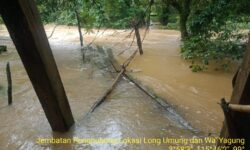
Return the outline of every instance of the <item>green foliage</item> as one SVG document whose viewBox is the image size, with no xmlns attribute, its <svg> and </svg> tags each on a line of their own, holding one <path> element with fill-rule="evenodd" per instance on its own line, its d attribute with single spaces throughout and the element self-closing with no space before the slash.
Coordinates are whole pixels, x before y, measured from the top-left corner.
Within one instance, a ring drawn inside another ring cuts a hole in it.
<svg viewBox="0 0 250 150">
<path fill-rule="evenodd" d="M 75 16 L 75 12 L 74 12 L 67 10 L 63 10 L 65 11 L 61 11 L 60 14 L 59 13 L 55 21 L 54 22 L 58 24 L 74 25 L 77 25 L 77 21 Z M 51 20 L 50 22 L 52 22 Z"/>
<path fill-rule="evenodd" d="M 94 1 L 84 0 L 67 0 L 69 1 L 64 0 L 60 1 L 48 0 L 36 0 L 38 5 L 39 10 L 43 21 L 45 23 L 55 22 L 59 24 L 76 25 L 77 23 L 75 15 L 76 9 L 80 14 L 80 20 L 83 26 L 88 29 L 95 27 L 106 26 L 104 27 L 119 28 L 126 28 L 130 27 L 130 21 L 133 19 L 144 20 L 146 16 L 144 14 L 147 6 L 149 2 L 146 0 L 102 0 L 98 1 L 92 0 Z"/>
<path fill-rule="evenodd" d="M 195 10 L 190 18 L 189 27 L 190 30 L 193 35 L 203 35 L 209 37 L 213 36 L 214 33 L 220 32 L 220 27 L 224 25 L 225 25 L 227 17 L 228 17 L 229 13 L 229 11 L 227 11 L 230 7 L 230 3 L 229 5 L 226 1 L 228 0 L 215 0 L 215 1 L 210 3 L 207 7 L 202 10 L 199 9 Z"/>
<path fill-rule="evenodd" d="M 61 7 L 58 7 L 62 4 L 58 2 L 60 1 L 46 0 L 36 0 L 37 5 L 40 12 L 41 17 L 43 22 L 47 23 L 52 22 L 57 22 L 58 18 L 62 18 L 60 17 L 61 15 Z"/>
<path fill-rule="evenodd" d="M 144 20 L 146 16 L 144 14 L 147 8 L 148 2 L 144 0 L 140 1 L 124 0 L 106 0 L 108 1 L 103 1 L 103 3 L 104 13 L 107 19 L 108 24 L 106 24 L 107 27 L 116 28 L 129 28 L 131 25 L 131 20 L 135 19 L 136 20 Z"/>
<path fill-rule="evenodd" d="M 179 15 L 176 9 L 172 7 L 168 1 L 160 0 L 162 1 L 156 1 L 152 11 L 153 12 L 157 14 L 157 16 L 150 17 L 153 22 L 160 22 L 161 24 L 160 28 L 163 29 L 172 29 L 176 30 L 179 29 Z"/>
<path fill-rule="evenodd" d="M 152 8 L 153 12 L 159 15 L 151 18 L 153 20 L 159 20 L 164 25 L 163 28 L 172 29 L 180 29 L 183 41 L 181 53 L 184 58 L 192 61 L 191 69 L 196 72 L 206 69 L 208 64 L 212 61 L 223 62 L 223 60 L 228 60 L 233 61 L 241 59 L 244 53 L 246 38 L 246 29 L 250 30 L 250 10 L 249 8 L 250 4 L 249 0 L 175 0 L 154 0 L 155 4 Z M 41 13 L 42 19 L 44 23 L 54 22 L 60 24 L 77 25 L 76 12 L 79 13 L 81 25 L 88 30 L 90 30 L 94 27 L 126 28 L 130 28 L 132 21 L 140 22 L 140 26 L 147 24 L 150 17 L 151 9 L 149 0 L 62 0 L 58 1 L 52 0 L 36 0 L 39 9 Z M 228 64 L 223 64 L 224 68 L 228 68 Z M 202 62 L 198 64 L 195 62 Z"/>
<path fill-rule="evenodd" d="M 80 13 L 82 12 L 87 12 L 87 10 L 82 6 L 83 2 L 83 0 L 67 0 L 69 1 L 64 0 L 60 1 L 50 0 L 36 0 L 38 8 L 39 9 L 42 20 L 45 23 L 49 23 L 54 22 L 52 23 L 71 25 L 77 25 L 76 15 L 76 11 L 79 11 L 79 9 L 81 10 Z M 82 13 L 84 15 L 80 18 L 84 20 L 86 16 Z"/>
<path fill-rule="evenodd" d="M 158 3 L 156 4 L 156 8 L 155 12 L 156 11 L 158 15 L 158 18 L 161 24 L 163 25 L 167 25 L 169 22 L 169 16 L 170 18 L 173 11 L 168 3 Z"/>
<path fill-rule="evenodd" d="M 192 63 L 189 67 L 193 72 L 198 72 L 202 71 L 206 69 L 204 66 L 196 64 L 193 62 Z"/>
<path fill-rule="evenodd" d="M 201 61 L 203 65 L 209 65 L 210 61 L 223 62 L 225 61 L 223 60 L 232 60 L 232 61 L 241 59 L 244 53 L 245 48 L 245 44 L 243 42 L 239 40 L 228 40 L 226 41 L 221 38 L 209 39 L 202 38 L 202 37 L 195 36 L 185 41 L 184 42 L 181 52 L 184 59 L 193 60 L 198 60 L 199 63 Z"/>
<path fill-rule="evenodd" d="M 198 60 L 198 62 L 202 62 L 202 65 L 193 63 L 191 66 L 196 66 L 192 67 L 192 71 L 200 71 L 204 70 L 203 67 L 196 67 L 207 65 L 212 61 L 219 62 L 217 63 L 223 62 L 226 60 L 234 61 L 242 59 L 244 53 L 246 40 L 246 32 L 239 30 L 239 23 L 243 25 L 245 18 L 237 17 L 237 14 L 234 14 L 231 10 L 233 4 L 228 0 L 214 0 L 204 9 L 202 11 L 198 10 L 192 14 L 192 17 L 189 25 L 190 33 L 190 37 L 184 41 L 181 52 L 183 57 L 190 60 Z M 228 64 L 223 64 L 224 69 L 228 69 Z"/>
</svg>

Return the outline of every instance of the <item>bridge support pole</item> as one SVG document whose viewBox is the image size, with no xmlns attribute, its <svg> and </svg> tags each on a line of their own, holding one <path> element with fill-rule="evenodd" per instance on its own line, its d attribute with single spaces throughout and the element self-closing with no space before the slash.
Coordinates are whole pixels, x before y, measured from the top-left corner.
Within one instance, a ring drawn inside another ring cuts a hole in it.
<svg viewBox="0 0 250 150">
<path fill-rule="evenodd" d="M 249 35 L 248 45 L 247 43 L 247 48 L 243 62 L 237 74 L 230 103 L 231 104 L 250 105 L 250 37 Z M 228 116 L 229 114 L 231 119 L 225 121 L 223 127 L 221 131 L 221 137 L 230 138 L 244 138 L 246 141 L 245 149 L 250 149 L 250 114 L 248 113 L 232 111 L 229 111 Z M 225 122 L 228 122 L 229 120 L 232 124 L 234 128 L 230 128 L 230 126 Z M 235 134 L 230 134 L 230 133 L 234 133 Z"/>
<path fill-rule="evenodd" d="M 65 132 L 74 124 L 74 120 L 72 114 L 64 88 L 56 65 L 49 43 L 47 38 L 36 6 L 34 0 L 0 0 L 0 13 L 5 23 L 18 52 L 26 70 L 34 88 L 48 120 L 50 124 L 53 131 Z"/>
</svg>

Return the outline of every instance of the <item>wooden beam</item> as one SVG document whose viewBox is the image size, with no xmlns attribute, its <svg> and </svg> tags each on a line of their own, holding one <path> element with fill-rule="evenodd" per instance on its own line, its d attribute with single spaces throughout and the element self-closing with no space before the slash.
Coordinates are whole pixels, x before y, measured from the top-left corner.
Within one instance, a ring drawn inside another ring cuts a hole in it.
<svg viewBox="0 0 250 150">
<path fill-rule="evenodd" d="M 247 46 L 247 48 L 243 62 L 241 66 L 238 71 L 236 79 L 236 81 L 230 103 L 235 104 L 250 104 L 250 92 L 248 92 L 250 88 L 249 78 L 250 78 L 249 74 L 250 72 L 250 38 L 249 38 Z M 245 98 L 247 99 L 244 99 Z"/>
<path fill-rule="evenodd" d="M 247 48 L 243 62 L 241 66 L 238 71 L 237 76 L 235 80 L 235 84 L 233 90 L 233 92 L 230 103 L 231 104 L 249 105 L 250 103 L 250 38 L 249 38 L 247 46 Z M 237 135 L 235 136 L 238 138 L 242 138 L 246 139 L 246 144 L 245 148 L 250 148 L 250 115 L 249 113 L 245 113 L 234 111 L 230 113 L 232 121 L 233 121 Z M 224 124 L 221 133 L 221 137 L 231 137 L 233 136 L 229 134 L 231 129 L 228 126 L 224 121 Z"/>
<path fill-rule="evenodd" d="M 19 54 L 30 79 L 38 97 L 43 108 L 47 118 L 53 130 L 62 132 L 67 130 L 74 124 L 74 120 L 72 114 L 68 101 L 56 64 L 47 38 L 37 9 L 35 4 L 33 0 L 0 0 L 0 12 L 9 32 Z"/>
</svg>

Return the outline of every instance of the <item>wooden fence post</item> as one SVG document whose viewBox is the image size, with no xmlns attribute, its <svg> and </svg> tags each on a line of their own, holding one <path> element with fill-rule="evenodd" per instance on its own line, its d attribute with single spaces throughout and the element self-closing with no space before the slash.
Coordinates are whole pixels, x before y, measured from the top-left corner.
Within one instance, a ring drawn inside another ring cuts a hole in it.
<svg viewBox="0 0 250 150">
<path fill-rule="evenodd" d="M 11 105 L 12 103 L 12 81 L 10 67 L 9 61 L 6 65 L 6 71 L 8 86 L 7 90 L 8 98 L 8 105 Z"/>
</svg>

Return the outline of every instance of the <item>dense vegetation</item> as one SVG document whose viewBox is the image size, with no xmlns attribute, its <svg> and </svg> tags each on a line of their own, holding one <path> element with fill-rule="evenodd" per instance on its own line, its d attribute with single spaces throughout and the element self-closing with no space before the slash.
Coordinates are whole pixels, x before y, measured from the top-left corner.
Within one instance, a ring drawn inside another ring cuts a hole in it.
<svg viewBox="0 0 250 150">
<path fill-rule="evenodd" d="M 241 1 L 241 2 L 233 0 L 214 0 L 210 2 L 207 2 L 204 7 L 199 7 L 194 9 L 190 16 L 187 24 L 189 28 L 189 36 L 184 42 L 182 49 L 182 54 L 185 59 L 191 59 L 193 63 L 191 67 L 193 71 L 198 71 L 202 70 L 212 61 L 218 62 L 224 69 L 228 69 L 229 64 L 230 62 L 240 60 L 243 56 L 245 48 L 245 44 L 247 40 L 247 32 L 249 32 L 250 27 L 249 20 L 250 22 L 250 17 L 246 16 L 249 14 L 247 7 L 250 4 L 249 1 Z M 194 64 L 194 59 L 199 61 L 195 63 Z"/>
<path fill-rule="evenodd" d="M 62 0 L 58 1 L 52 0 L 36 0 L 43 22 L 48 23 L 53 22 L 57 24 L 80 25 L 88 30 L 95 28 L 105 27 L 112 28 L 133 28 L 135 24 L 140 27 L 144 26 L 148 27 L 150 24 L 150 20 L 159 21 L 163 26 L 163 28 L 180 29 L 182 41 L 182 48 L 181 53 L 184 59 L 191 60 L 192 64 L 190 67 L 194 71 L 199 71 L 204 69 L 211 62 L 219 62 L 226 70 L 229 62 L 240 60 L 243 56 L 248 33 L 250 28 L 250 10 L 248 7 L 250 4 L 250 0 L 243 0 L 239 1 L 235 0 Z"/>
<path fill-rule="evenodd" d="M 181 36 L 183 41 L 182 48 L 181 52 L 183 57 L 192 61 L 192 65 L 189 67 L 195 72 L 199 71 L 204 70 L 211 61 L 215 62 L 220 63 L 223 69 L 228 69 L 229 63 L 236 60 L 240 60 L 243 56 L 245 48 L 245 44 L 247 39 L 247 32 L 249 32 L 250 26 L 250 16 L 249 18 L 250 11 L 248 7 L 250 5 L 250 1 L 246 0 L 239 1 L 233 0 L 163 0 L 159 3 L 160 9 L 160 21 L 166 24 L 171 16 L 178 15 L 179 21 L 179 28 L 181 32 Z"/>
<path fill-rule="evenodd" d="M 54 22 L 61 24 L 76 25 L 77 21 L 75 15 L 76 9 L 80 15 L 80 20 L 82 23 L 84 28 L 97 27 L 124 28 L 130 28 L 130 21 L 135 18 L 139 18 L 143 20 L 148 17 L 149 11 L 145 15 L 145 12 L 149 4 L 148 0 L 89 0 L 71 0 L 67 1 L 41 0 L 36 0 L 40 11 L 42 19 L 45 23 Z"/>
</svg>

